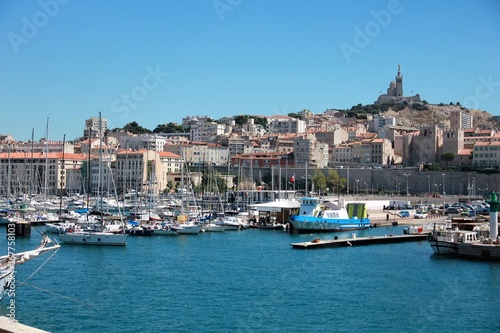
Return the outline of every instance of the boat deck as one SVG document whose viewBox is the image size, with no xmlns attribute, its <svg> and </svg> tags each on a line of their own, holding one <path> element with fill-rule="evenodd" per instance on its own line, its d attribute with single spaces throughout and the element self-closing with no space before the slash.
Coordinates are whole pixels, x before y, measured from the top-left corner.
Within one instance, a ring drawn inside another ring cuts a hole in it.
<svg viewBox="0 0 500 333">
<path fill-rule="evenodd" d="M 371 236 L 367 237 L 353 238 L 349 238 L 329 240 L 321 240 L 318 238 L 308 242 L 292 243 L 291 246 L 297 249 L 308 249 L 321 248 L 338 247 L 355 246 L 379 244 L 398 243 L 414 241 L 420 241 L 427 240 L 428 236 L 428 233 L 420 233 L 422 234 L 399 235 Z"/>
<path fill-rule="evenodd" d="M 13 320 L 9 318 L 4 316 L 0 316 L 0 332 L 11 333 L 49 333 L 46 331 L 42 330 L 29 326 L 22 324 L 16 321 L 14 323 Z"/>
</svg>

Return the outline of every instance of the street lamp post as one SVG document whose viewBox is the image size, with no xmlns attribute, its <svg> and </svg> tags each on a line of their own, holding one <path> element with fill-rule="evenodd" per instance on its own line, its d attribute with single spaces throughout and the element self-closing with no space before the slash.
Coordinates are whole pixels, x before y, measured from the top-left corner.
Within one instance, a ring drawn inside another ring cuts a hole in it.
<svg viewBox="0 0 500 333">
<path fill-rule="evenodd" d="M 406 175 L 406 195 L 408 201 L 409 193 L 408 180 L 408 176 L 412 174 L 404 174 L 405 177 Z"/>
<path fill-rule="evenodd" d="M 429 196 L 431 192 L 430 179 L 430 175 L 428 175 L 428 194 Z"/>
<path fill-rule="evenodd" d="M 467 192 L 468 196 L 468 201 L 470 201 L 471 191 L 470 179 L 471 173 L 468 173 L 468 181 L 467 185 L 468 193 Z"/>
<path fill-rule="evenodd" d="M 445 191 L 445 175 L 444 173 L 442 174 L 443 178 L 443 190 L 442 188 L 443 192 L 443 199 L 444 197 L 446 192 Z"/>
<path fill-rule="evenodd" d="M 476 188 L 475 177 L 473 177 L 472 180 L 472 195 L 475 196 L 476 194 Z"/>
</svg>

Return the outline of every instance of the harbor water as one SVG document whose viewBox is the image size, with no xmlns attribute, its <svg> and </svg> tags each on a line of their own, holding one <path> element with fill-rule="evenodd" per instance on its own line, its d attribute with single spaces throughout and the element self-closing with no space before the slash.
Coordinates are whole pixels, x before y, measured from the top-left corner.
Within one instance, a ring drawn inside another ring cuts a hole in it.
<svg viewBox="0 0 500 333">
<path fill-rule="evenodd" d="M 65 245 L 25 285 L 20 284 L 50 256 L 46 254 L 16 268 L 15 317 L 22 323 L 52 332 L 303 332 L 492 332 L 500 330 L 500 264 L 435 256 L 427 241 L 393 244 L 307 250 L 292 249 L 290 243 L 338 237 L 396 234 L 402 234 L 402 226 L 375 228 L 356 232 L 315 235 L 293 235 L 286 232 L 255 229 L 194 235 L 129 237 L 127 247 L 100 247 Z M 35 248 L 41 237 L 34 231 L 30 238 L 16 238 L 16 251 Z M 8 298 L 1 304 L 1 315 L 7 315 L 9 302 Z"/>
</svg>

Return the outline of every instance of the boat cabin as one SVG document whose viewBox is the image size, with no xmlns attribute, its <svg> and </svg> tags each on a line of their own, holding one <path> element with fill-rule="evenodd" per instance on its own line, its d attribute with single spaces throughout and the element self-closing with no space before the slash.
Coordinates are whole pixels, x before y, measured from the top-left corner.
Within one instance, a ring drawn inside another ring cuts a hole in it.
<svg viewBox="0 0 500 333">
<path fill-rule="evenodd" d="M 325 208 L 321 203 L 321 200 L 318 198 L 311 198 L 305 197 L 300 199 L 300 210 L 298 215 L 300 215 L 313 216 L 318 217 L 320 213 L 321 213 L 321 215 Z"/>
<path fill-rule="evenodd" d="M 436 240 L 445 242 L 454 243 L 471 243 L 477 241 L 477 233 L 472 231 L 458 230 L 447 230 L 443 231 L 436 231 Z"/>
</svg>

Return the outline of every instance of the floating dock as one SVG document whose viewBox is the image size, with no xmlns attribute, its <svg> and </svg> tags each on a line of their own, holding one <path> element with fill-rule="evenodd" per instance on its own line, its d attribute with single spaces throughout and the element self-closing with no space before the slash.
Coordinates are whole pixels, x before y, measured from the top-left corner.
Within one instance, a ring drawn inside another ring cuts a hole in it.
<svg viewBox="0 0 500 333">
<path fill-rule="evenodd" d="M 427 240 L 428 236 L 428 233 L 420 233 L 422 234 L 388 235 L 382 236 L 378 236 L 360 237 L 329 240 L 321 240 L 318 238 L 308 242 L 292 243 L 291 246 L 298 249 L 308 249 L 321 248 L 338 247 L 357 246 L 379 244 L 398 243 L 416 241 L 420 241 Z"/>
</svg>

